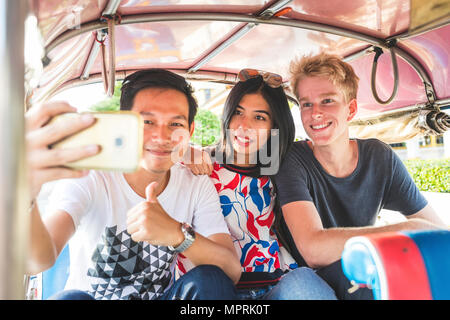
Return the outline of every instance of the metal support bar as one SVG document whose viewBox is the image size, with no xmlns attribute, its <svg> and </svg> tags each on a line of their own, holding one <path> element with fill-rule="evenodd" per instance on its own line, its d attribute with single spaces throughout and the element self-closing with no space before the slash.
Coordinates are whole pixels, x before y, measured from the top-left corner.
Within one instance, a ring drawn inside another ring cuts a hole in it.
<svg viewBox="0 0 450 320">
<path fill-rule="evenodd" d="M 111 16 L 115 15 L 117 11 L 120 4 L 121 0 L 110 0 L 106 6 L 102 14 L 104 16 Z"/>
<path fill-rule="evenodd" d="M 115 23 L 116 13 L 120 4 L 121 0 L 110 0 L 102 14 L 102 20 L 107 17 L 108 33 L 107 31 L 109 42 L 109 50 L 108 61 L 109 67 L 107 71 L 106 66 L 106 60 L 104 46 L 103 42 L 101 42 L 102 56 L 102 68 L 105 87 L 105 90 L 108 97 L 112 97 L 114 93 L 115 85 L 115 74 L 116 70 L 115 65 L 116 61 L 115 48 Z"/>
<path fill-rule="evenodd" d="M 115 71 L 116 73 L 115 64 L 116 59 L 115 52 L 115 23 L 114 19 L 108 19 L 108 31 L 109 47 L 108 45 L 109 51 L 108 60 L 107 62 L 106 56 L 106 52 L 104 44 L 101 44 L 102 54 L 102 71 L 105 88 L 105 91 L 108 97 L 112 97 L 114 93 L 115 81 Z M 108 70 L 106 66 L 108 63 Z"/>
<path fill-rule="evenodd" d="M 412 56 L 407 52 L 402 49 L 398 46 L 392 47 L 392 49 L 397 55 L 401 57 L 414 69 L 421 79 L 423 81 L 428 101 L 428 102 L 432 103 L 436 100 L 436 96 L 433 84 L 428 74 L 421 64 Z"/>
<path fill-rule="evenodd" d="M 291 27 L 323 32 L 345 37 L 349 37 L 355 39 L 385 48 L 388 46 L 383 39 L 360 33 L 347 29 L 314 22 L 274 17 L 269 20 L 265 20 L 260 18 L 243 14 L 227 13 L 206 12 L 204 13 L 153 13 L 133 15 L 126 16 L 122 16 L 121 25 L 139 23 L 155 22 L 174 21 L 216 21 L 239 22 L 261 24 L 267 24 Z M 47 53 L 60 44 L 70 39 L 83 33 L 102 29 L 107 27 L 107 23 L 103 21 L 93 21 L 81 25 L 79 29 L 72 29 L 66 31 L 45 46 Z"/>
<path fill-rule="evenodd" d="M 411 66 L 416 72 L 419 76 L 423 82 L 428 102 L 432 105 L 436 100 L 436 96 L 434 88 L 431 79 L 426 71 L 418 61 L 407 52 L 397 45 L 391 48 L 395 54 L 399 56 Z M 362 56 L 373 53 L 375 50 L 373 45 L 347 56 L 342 60 L 349 62 Z"/>
<path fill-rule="evenodd" d="M 81 80 L 85 80 L 89 79 L 91 69 L 100 51 L 101 44 L 105 39 L 107 34 L 105 30 L 103 29 L 98 31 L 97 30 L 96 39 L 93 44 L 93 45 L 86 63 L 81 76 L 80 77 Z"/>
<path fill-rule="evenodd" d="M 216 47 L 205 55 L 188 70 L 188 73 L 192 73 L 195 72 L 213 58 L 222 52 L 231 45 L 235 42 L 241 38 L 257 25 L 256 23 L 246 23 L 242 28 L 237 31 L 230 37 L 223 41 L 220 45 Z M 280 0 L 275 3 L 260 14 L 256 17 L 263 19 L 268 19 L 272 18 L 274 14 L 278 12 L 283 6 L 292 1 L 293 0 Z"/>
<path fill-rule="evenodd" d="M 281 0 L 275 3 L 271 6 L 263 11 L 259 16 L 261 18 L 265 19 L 269 19 L 276 13 L 286 5 L 291 2 L 293 1 L 291 0 Z"/>
<path fill-rule="evenodd" d="M 90 71 L 100 51 L 100 49 L 106 38 L 108 33 L 107 29 L 102 29 L 97 31 L 96 36 L 96 40 L 94 42 L 82 73 L 80 77 L 81 80 L 85 80 L 89 79 Z M 112 0 L 108 2 L 108 3 L 105 9 L 102 13 L 102 17 L 114 17 L 119 6 L 121 0 Z M 105 92 L 110 92 L 106 85 Z M 111 95 L 114 93 L 112 91 Z M 115 64 L 115 58 L 114 61 Z"/>
<path fill-rule="evenodd" d="M 246 34 L 257 25 L 253 23 L 250 23 L 245 25 L 229 38 L 227 39 L 212 51 L 206 55 L 193 66 L 189 69 L 188 73 L 192 73 L 197 71 L 199 69 L 205 64 L 220 53 L 222 52 L 236 41 L 242 37 Z"/>
<path fill-rule="evenodd" d="M 268 20 L 242 14 L 206 12 L 204 13 L 154 13 L 124 16 L 122 17 L 121 24 L 128 24 L 152 22 L 197 20 L 198 21 L 222 21 L 241 22 L 259 24 L 267 24 L 292 27 L 322 32 L 355 39 L 365 42 L 371 45 L 389 49 L 389 42 L 383 39 L 360 33 L 347 29 L 324 24 L 307 21 L 296 20 L 274 17 Z M 47 53 L 60 44 L 70 39 L 83 33 L 105 28 L 107 26 L 106 22 L 96 21 L 82 24 L 79 29 L 68 30 L 56 38 L 45 47 Z M 423 66 L 413 57 L 408 53 L 397 45 L 393 49 L 396 54 L 401 57 L 414 68 L 423 81 L 427 91 L 427 95 L 432 101 L 435 96 L 431 80 Z"/>
<path fill-rule="evenodd" d="M 366 55 L 370 54 L 374 52 L 374 46 L 370 46 L 366 48 L 351 54 L 343 58 L 343 61 L 348 62 L 350 62 Z"/>
<path fill-rule="evenodd" d="M 29 226 L 29 215 L 27 209 L 30 202 L 26 175 L 25 150 L 25 134 L 24 113 L 25 107 L 24 76 L 24 32 L 25 18 L 27 11 L 27 1 L 18 1 L 0 0 L 0 63 L 2 67 L 0 82 L 0 131 L 0 213 L 0 299 L 25 299 L 24 282 L 25 255 L 28 242 Z"/>
<path fill-rule="evenodd" d="M 187 20 L 208 21 L 219 21 L 240 22 L 260 24 L 266 24 L 292 27 L 316 31 L 324 32 L 340 36 L 348 37 L 384 47 L 388 48 L 383 39 L 378 38 L 351 30 L 320 23 L 300 20 L 287 19 L 287 18 L 274 17 L 269 20 L 243 14 L 227 13 L 173 13 L 151 14 L 132 15 L 122 17 L 122 24 L 153 22 L 170 21 L 183 21 Z"/>
<path fill-rule="evenodd" d="M 407 40 L 411 38 L 425 33 L 430 31 L 450 25 L 450 21 L 446 21 L 441 23 L 425 29 L 421 29 L 412 31 L 407 31 L 403 33 L 387 38 L 386 41 L 398 40 L 397 41 Z"/>
</svg>

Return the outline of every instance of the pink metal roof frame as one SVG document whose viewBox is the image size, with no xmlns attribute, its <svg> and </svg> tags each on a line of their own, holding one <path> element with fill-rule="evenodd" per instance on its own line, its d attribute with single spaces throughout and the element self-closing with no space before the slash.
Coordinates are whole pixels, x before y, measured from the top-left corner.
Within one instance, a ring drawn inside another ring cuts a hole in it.
<svg viewBox="0 0 450 320">
<path fill-rule="evenodd" d="M 258 0 L 246 1 L 244 6 L 238 0 L 212 1 L 185 1 L 163 0 L 150 2 L 138 0 L 121 0 L 115 16 L 116 52 L 115 74 L 119 78 L 140 68 L 159 67 L 174 70 L 192 79 L 202 79 L 232 83 L 236 80 L 236 74 L 242 67 L 253 67 L 279 72 L 288 83 L 289 78 L 288 67 L 289 61 L 299 55 L 313 53 L 322 50 L 340 54 L 352 64 L 361 80 L 358 95 L 360 114 L 367 115 L 402 108 L 420 103 L 436 102 L 440 106 L 448 105 L 450 98 L 449 62 L 450 52 L 450 18 L 444 19 L 438 27 L 416 33 L 409 31 L 409 0 L 359 0 L 350 2 L 301 0 L 264 1 Z M 48 60 L 41 83 L 42 92 L 48 94 L 71 84 L 78 83 L 89 60 L 89 54 L 93 51 L 98 33 L 107 28 L 108 20 L 101 15 L 111 2 L 103 0 L 73 0 L 63 2 L 52 0 L 31 0 L 32 8 L 39 20 Z M 391 94 L 394 84 L 390 50 L 396 54 L 399 71 L 399 89 L 396 97 L 390 104 L 382 105 L 374 100 L 370 87 L 370 75 L 375 47 L 382 48 L 385 52 L 378 61 L 376 89 L 383 100 Z M 98 81 L 102 64 L 99 56 L 91 63 L 89 75 L 90 81 Z M 289 6 L 291 10 L 276 17 L 277 12 Z M 212 35 L 206 43 L 198 35 Z"/>
</svg>

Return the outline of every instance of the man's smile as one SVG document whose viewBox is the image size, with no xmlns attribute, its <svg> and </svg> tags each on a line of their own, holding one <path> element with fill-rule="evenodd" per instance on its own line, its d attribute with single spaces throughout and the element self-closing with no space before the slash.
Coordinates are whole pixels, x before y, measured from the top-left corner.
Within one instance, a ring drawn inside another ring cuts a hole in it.
<svg viewBox="0 0 450 320">
<path fill-rule="evenodd" d="M 327 123 L 323 123 L 314 125 L 310 125 L 310 127 L 314 130 L 321 130 L 329 127 L 329 125 L 330 127 L 332 123 L 331 121 Z"/>
<path fill-rule="evenodd" d="M 171 149 L 160 148 L 150 147 L 145 147 L 144 150 L 155 156 L 163 157 L 171 155 L 173 150 Z"/>
</svg>

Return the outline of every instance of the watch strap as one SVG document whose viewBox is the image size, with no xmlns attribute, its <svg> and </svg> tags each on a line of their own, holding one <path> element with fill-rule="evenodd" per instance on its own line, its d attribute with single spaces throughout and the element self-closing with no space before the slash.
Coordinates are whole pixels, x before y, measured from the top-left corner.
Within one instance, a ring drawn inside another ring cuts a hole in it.
<svg viewBox="0 0 450 320">
<path fill-rule="evenodd" d="M 190 247 L 193 243 L 195 239 L 195 233 L 191 226 L 187 223 L 182 223 L 181 226 L 181 231 L 183 232 L 184 236 L 184 240 L 178 247 L 168 246 L 169 249 L 174 251 L 180 253 L 184 251 Z"/>
</svg>

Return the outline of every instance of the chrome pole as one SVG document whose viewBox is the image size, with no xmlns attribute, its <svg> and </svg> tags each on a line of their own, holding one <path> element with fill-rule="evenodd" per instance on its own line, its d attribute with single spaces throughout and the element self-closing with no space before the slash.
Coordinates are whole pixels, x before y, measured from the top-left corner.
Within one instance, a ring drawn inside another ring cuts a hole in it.
<svg viewBox="0 0 450 320">
<path fill-rule="evenodd" d="M 29 230 L 27 206 L 29 197 L 25 168 L 24 109 L 24 23 L 27 10 L 27 1 L 20 1 L 0 0 L 0 65 L 2 66 L 0 80 L 0 216 L 0 299 L 24 299 L 24 259 Z"/>
</svg>

